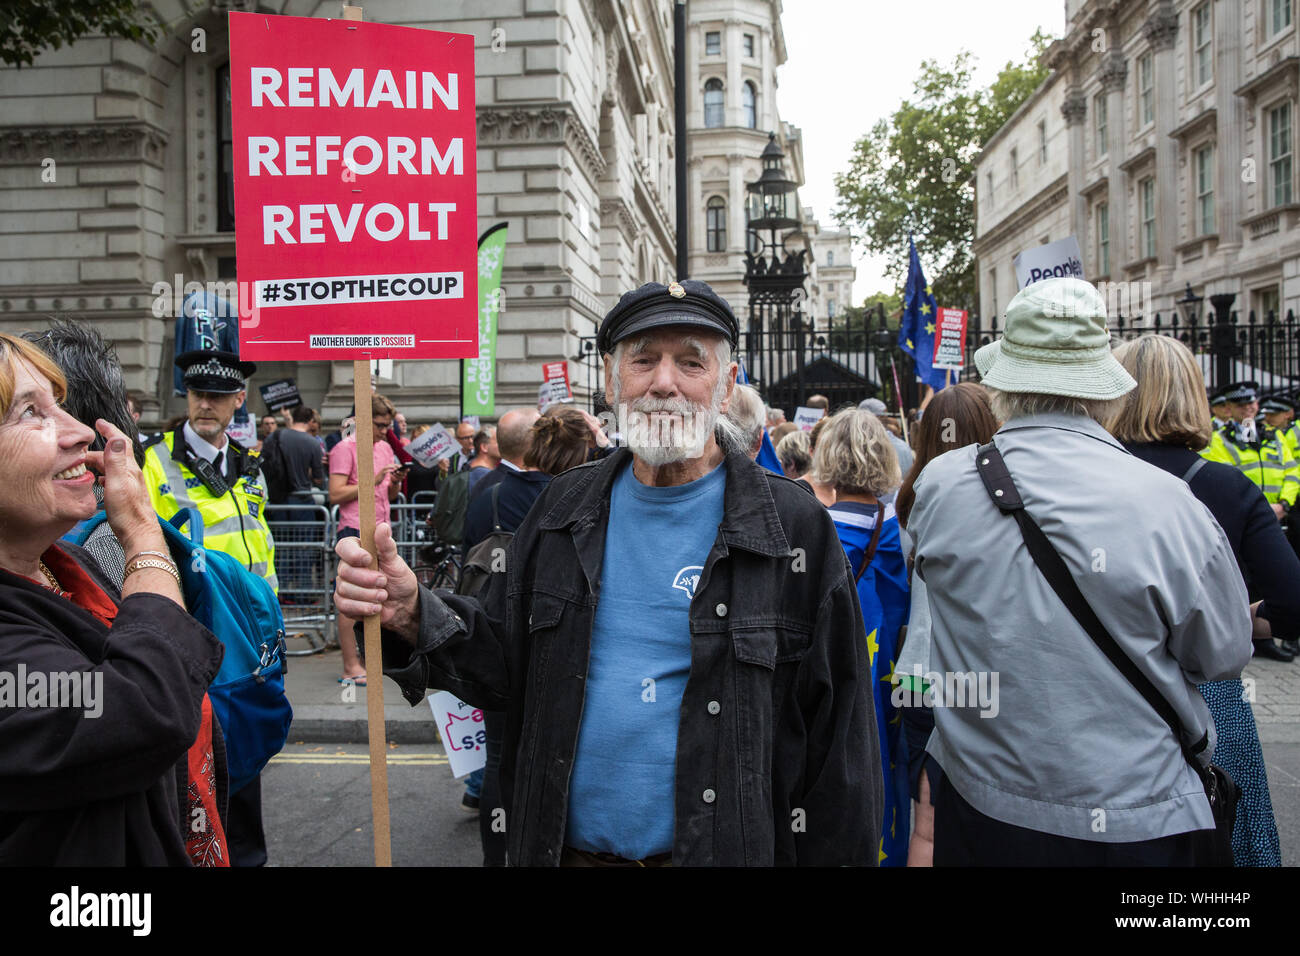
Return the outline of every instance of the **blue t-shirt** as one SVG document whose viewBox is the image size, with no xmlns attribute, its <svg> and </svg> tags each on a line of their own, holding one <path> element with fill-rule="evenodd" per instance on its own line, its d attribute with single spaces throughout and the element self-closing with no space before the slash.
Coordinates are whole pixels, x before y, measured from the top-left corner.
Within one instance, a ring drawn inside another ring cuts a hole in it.
<svg viewBox="0 0 1300 956">
<path fill-rule="evenodd" d="M 674 831 L 675 764 L 680 706 L 691 663 L 689 607 L 724 513 L 725 465 L 686 485 L 651 488 L 640 483 L 629 464 L 613 482 L 598 605 L 595 615 L 583 713 L 570 786 L 566 843 L 581 850 L 610 852 L 633 860 L 671 851 Z"/>
</svg>

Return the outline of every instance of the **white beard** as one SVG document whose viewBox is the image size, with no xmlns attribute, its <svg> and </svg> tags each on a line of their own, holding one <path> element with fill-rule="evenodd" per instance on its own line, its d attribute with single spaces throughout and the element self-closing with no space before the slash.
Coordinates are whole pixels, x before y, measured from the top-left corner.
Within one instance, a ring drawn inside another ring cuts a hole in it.
<svg viewBox="0 0 1300 956">
<path fill-rule="evenodd" d="M 715 408 L 703 407 L 683 399 L 657 399 L 642 397 L 625 406 L 620 406 L 620 412 L 625 421 L 621 429 L 633 454 L 649 465 L 656 467 L 701 457 L 709 438 L 713 432 L 719 413 Z"/>
</svg>

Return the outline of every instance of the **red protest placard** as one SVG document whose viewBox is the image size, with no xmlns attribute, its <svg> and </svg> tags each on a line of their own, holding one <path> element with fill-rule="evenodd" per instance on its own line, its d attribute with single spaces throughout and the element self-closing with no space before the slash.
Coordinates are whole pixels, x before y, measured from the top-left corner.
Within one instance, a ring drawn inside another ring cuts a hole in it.
<svg viewBox="0 0 1300 956">
<path fill-rule="evenodd" d="M 477 356 L 477 231 L 473 36 L 345 20 L 230 13 L 231 96 L 238 280 L 251 309 L 241 309 L 240 355 L 249 360 L 469 358 Z"/>
<path fill-rule="evenodd" d="M 941 307 L 937 309 L 932 367 L 939 368 L 960 369 L 963 365 L 968 313 L 966 311 Z"/>
</svg>

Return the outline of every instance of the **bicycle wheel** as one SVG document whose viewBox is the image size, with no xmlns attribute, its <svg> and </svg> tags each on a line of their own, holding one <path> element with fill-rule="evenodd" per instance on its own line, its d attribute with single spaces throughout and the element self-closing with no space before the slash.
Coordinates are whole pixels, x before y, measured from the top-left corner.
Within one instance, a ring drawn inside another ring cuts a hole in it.
<svg viewBox="0 0 1300 956">
<path fill-rule="evenodd" d="M 412 569 L 420 584 L 433 590 L 441 589 L 454 590 L 458 579 L 449 568 L 455 568 L 450 562 L 444 562 L 436 566 L 424 565 L 417 566 Z"/>
</svg>

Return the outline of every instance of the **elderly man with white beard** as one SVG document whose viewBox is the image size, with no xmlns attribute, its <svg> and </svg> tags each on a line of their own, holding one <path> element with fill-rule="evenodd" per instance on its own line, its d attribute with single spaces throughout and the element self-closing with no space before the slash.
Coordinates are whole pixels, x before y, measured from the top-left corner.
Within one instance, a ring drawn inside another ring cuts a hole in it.
<svg viewBox="0 0 1300 956">
<path fill-rule="evenodd" d="M 517 531 L 503 561 L 477 599 L 426 590 L 400 558 L 387 525 L 377 528 L 378 571 L 355 539 L 339 541 L 338 609 L 351 617 L 381 614 L 385 672 L 415 706 L 430 688 L 447 689 L 473 705 L 507 714 L 500 775 L 506 806 L 499 810 L 511 865 L 570 866 L 711 865 L 876 865 L 883 800 L 868 650 L 854 582 L 830 518 L 806 488 L 756 466 L 725 416 L 735 388 L 738 326 L 730 307 L 703 282 L 650 283 L 624 295 L 599 328 L 608 399 L 629 446 L 554 477 Z"/>
</svg>

